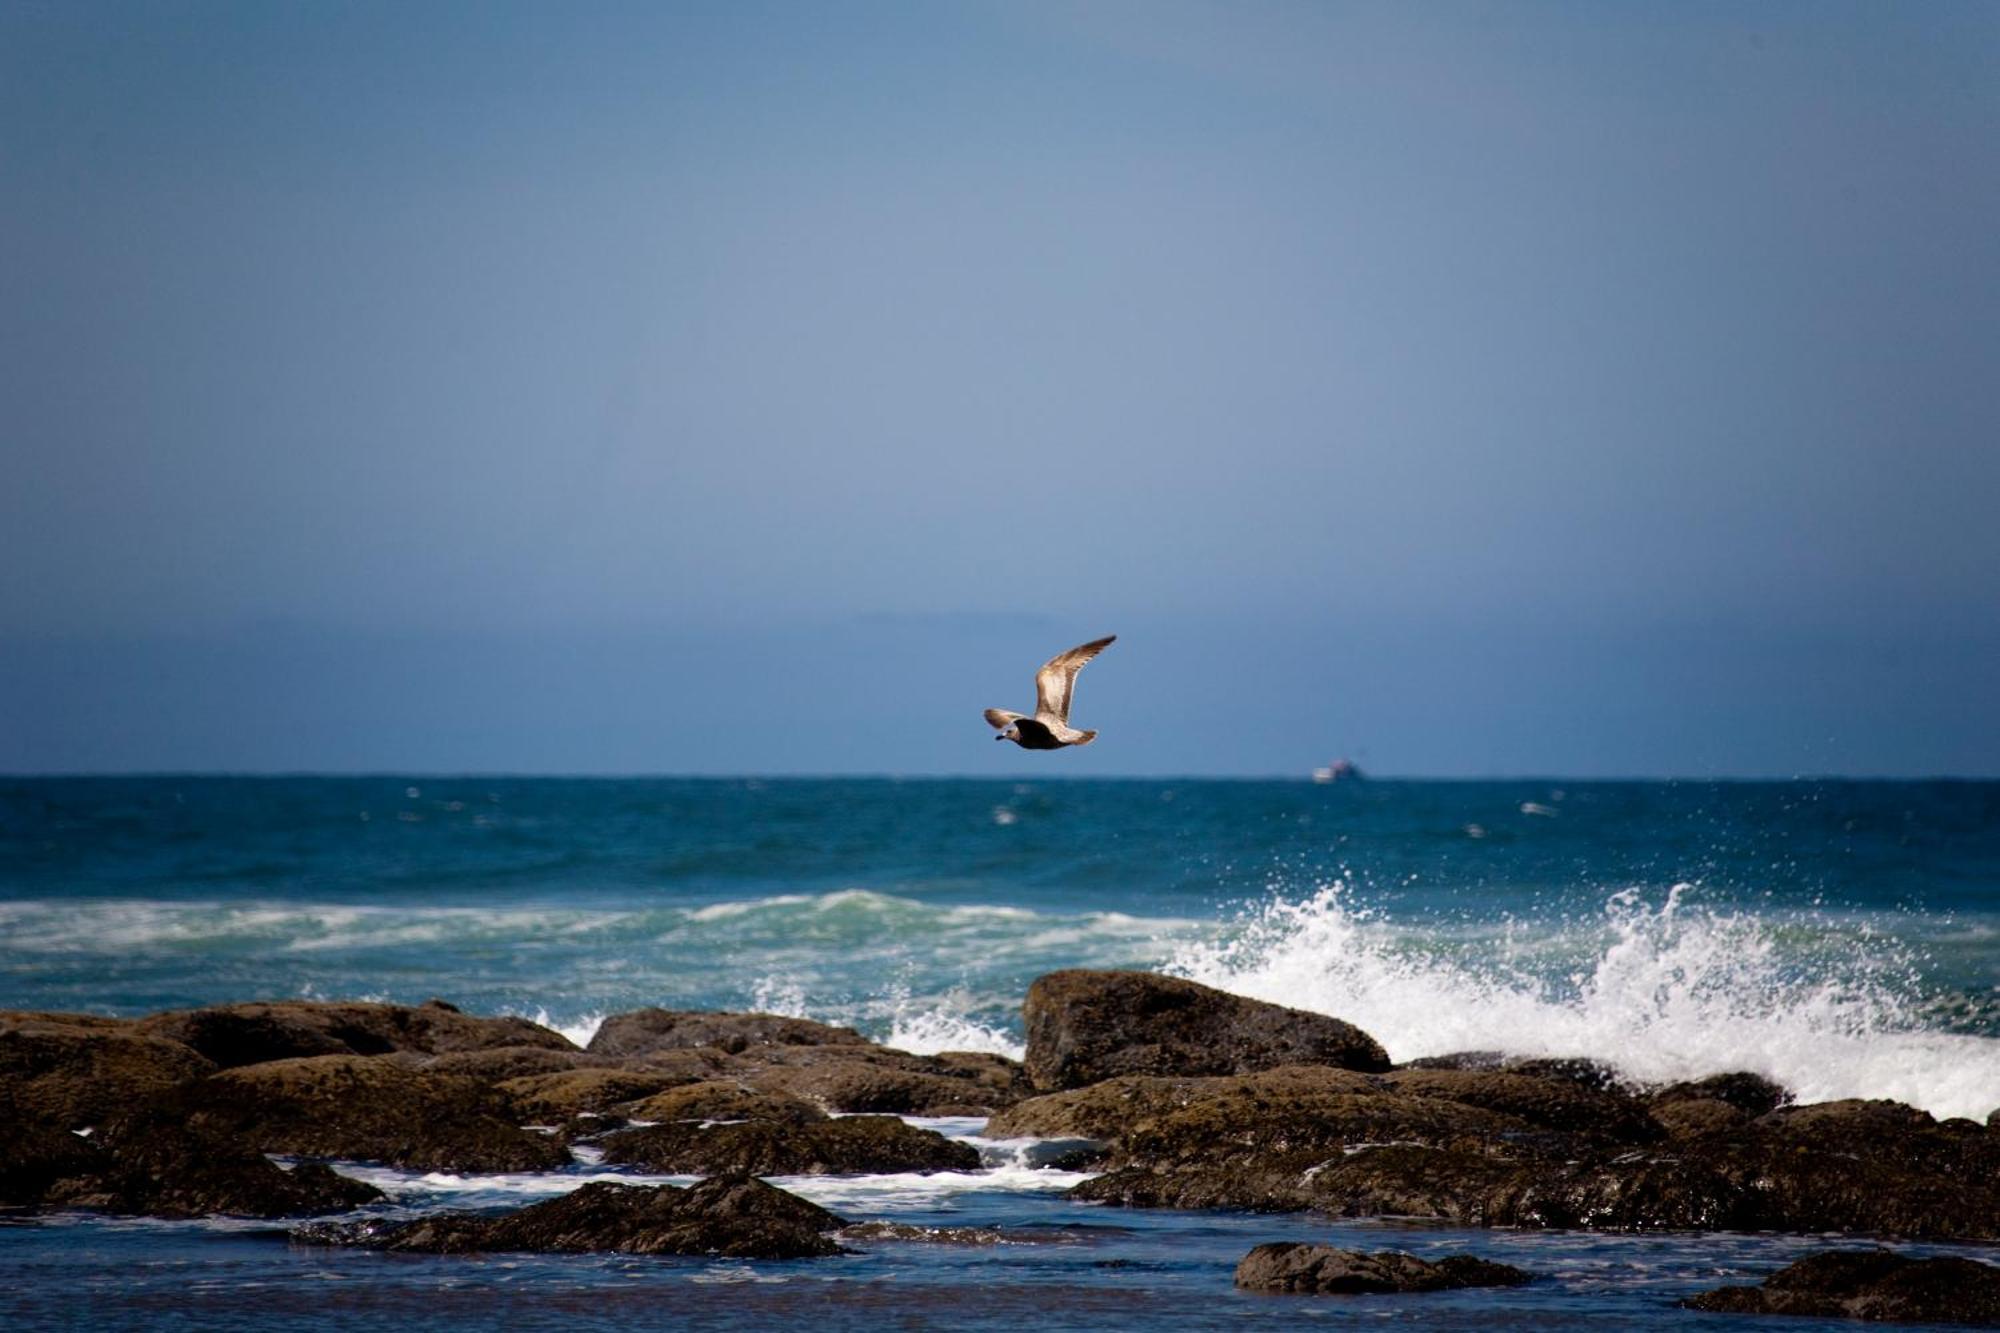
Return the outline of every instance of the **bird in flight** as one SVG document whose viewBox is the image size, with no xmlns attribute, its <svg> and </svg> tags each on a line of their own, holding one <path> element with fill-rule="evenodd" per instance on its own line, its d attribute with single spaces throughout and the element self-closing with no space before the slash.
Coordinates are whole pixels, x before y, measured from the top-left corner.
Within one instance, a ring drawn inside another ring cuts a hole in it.
<svg viewBox="0 0 2000 1333">
<path fill-rule="evenodd" d="M 983 712 L 988 723 L 1000 731 L 995 740 L 1010 740 L 1025 749 L 1044 750 L 1086 745 L 1098 736 L 1095 730 L 1077 730 L 1068 724 L 1075 679 L 1082 668 L 1117 638 L 1111 635 L 1062 652 L 1042 666 L 1036 674 L 1037 705 L 1033 717 L 992 707 Z"/>
</svg>

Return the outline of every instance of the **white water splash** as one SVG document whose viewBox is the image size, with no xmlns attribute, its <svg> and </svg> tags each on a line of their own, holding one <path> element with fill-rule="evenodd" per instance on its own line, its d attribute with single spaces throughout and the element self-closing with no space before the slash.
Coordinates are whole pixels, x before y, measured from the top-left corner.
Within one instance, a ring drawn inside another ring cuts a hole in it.
<svg viewBox="0 0 2000 1333">
<path fill-rule="evenodd" d="M 517 1014 L 543 1027 L 559 1033 L 579 1048 L 586 1048 L 607 1017 L 604 1012 L 589 1012 L 581 1017 L 567 1022 L 556 1019 L 546 1007 L 539 1007 L 533 1013 Z"/>
<path fill-rule="evenodd" d="M 1233 942 L 1185 945 L 1162 970 L 1237 993 L 1342 1017 L 1374 1035 L 1397 1061 L 1467 1050 L 1496 1050 L 1519 1055 L 1592 1057 L 1613 1064 L 1636 1082 L 1673 1081 L 1733 1070 L 1760 1072 L 1788 1087 L 1801 1102 L 1884 1097 L 1912 1103 L 1937 1115 L 1983 1118 L 2000 1103 L 2000 1040 L 1923 1029 L 1907 996 L 1907 961 L 1873 940 L 1865 927 L 1820 934 L 1815 949 L 1800 950 L 1797 927 L 1687 906 L 1688 886 L 1676 886 L 1655 909 L 1634 890 L 1611 895 L 1600 928 L 1587 933 L 1584 959 L 1556 983 L 1523 965 L 1518 944 L 1503 935 L 1478 963 L 1437 943 L 1415 948 L 1345 900 L 1346 886 L 1334 884 L 1302 902 L 1268 906 Z"/>
<path fill-rule="evenodd" d="M 1002 1029 L 974 1018 L 967 1011 L 971 1002 L 963 992 L 954 992 L 931 1006 L 900 998 L 885 1045 L 916 1054 L 928 1055 L 946 1051 L 982 1052 L 1019 1060 L 1025 1058 L 1025 1045 Z"/>
</svg>

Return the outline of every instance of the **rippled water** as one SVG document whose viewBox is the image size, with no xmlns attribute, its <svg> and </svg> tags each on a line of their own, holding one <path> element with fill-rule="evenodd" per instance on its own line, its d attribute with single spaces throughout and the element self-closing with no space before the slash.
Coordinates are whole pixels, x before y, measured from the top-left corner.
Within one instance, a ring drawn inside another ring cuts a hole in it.
<svg viewBox="0 0 2000 1333">
<path fill-rule="evenodd" d="M 1468 1047 L 1599 1056 L 1645 1080 L 1751 1067 L 1810 1098 L 1893 1096 L 1944 1114 L 1983 1116 L 2000 1103 L 2000 784 L 993 782 L 161 778 L 0 782 L 0 1006 L 126 1013 L 225 1000 L 295 996 L 449 999 L 472 1011 L 527 1013 L 585 1040 L 604 1014 L 644 1004 L 767 1009 L 850 1023 L 905 1048 L 1020 1051 L 1019 1000 L 1033 976 L 1059 966 L 1145 966 L 1348 1018 L 1374 1033 L 1399 1060 Z M 439 1259 L 291 1249 L 262 1225 L 56 1220 L 0 1227 L 0 1305 L 37 1323 L 212 1327 L 225 1322 L 619 1325 L 660 1319 L 755 1328 L 794 1315 L 835 1327 L 1000 1325 L 1029 1317 L 1054 1327 L 1297 1322 L 1362 1315 L 1427 1323 L 1686 1325 L 1673 1297 L 1785 1261 L 1808 1241 L 1749 1237 L 1632 1238 L 1490 1233 L 1223 1215 L 1129 1213 L 1066 1203 L 1060 1176 L 1012 1165 L 968 1176 L 801 1182 L 801 1191 L 851 1215 L 1044 1228 L 1049 1243 L 977 1249 L 883 1243 L 826 1264 L 728 1265 L 637 1259 Z M 1463 1246 L 1549 1275 L 1522 1291 L 1330 1303 L 1241 1296 L 1228 1273 L 1251 1243 L 1301 1236 L 1420 1252 Z M 593 1167 L 537 1178 L 385 1178 L 399 1208 L 498 1207 L 571 1186 Z"/>
</svg>

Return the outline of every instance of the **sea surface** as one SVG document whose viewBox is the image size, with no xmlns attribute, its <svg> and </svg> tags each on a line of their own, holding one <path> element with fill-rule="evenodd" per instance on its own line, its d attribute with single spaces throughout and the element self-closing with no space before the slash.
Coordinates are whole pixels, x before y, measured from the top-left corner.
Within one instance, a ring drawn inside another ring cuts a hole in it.
<svg viewBox="0 0 2000 1333">
<path fill-rule="evenodd" d="M 387 777 L 0 779 L 0 1007 L 126 1014 L 252 998 L 448 999 L 469 1012 L 526 1014 L 585 1041 L 604 1015 L 639 1006 L 758 1009 L 842 1022 L 904 1049 L 1021 1052 L 1020 998 L 1038 973 L 1069 966 L 1150 968 L 1349 1019 L 1403 1060 L 1465 1049 L 1598 1057 L 1641 1082 L 1756 1069 L 1810 1100 L 1881 1096 L 1980 1120 L 2000 1105 L 2000 783 L 1389 782 L 500 779 Z M 778 1181 L 851 1217 L 1017 1228 L 1037 1239 L 981 1248 L 881 1242 L 850 1258 L 794 1263 L 518 1256 L 421 1258 L 291 1247 L 272 1224 L 54 1218 L 0 1223 L 0 1322 L 37 1327 L 684 1327 L 973 1328 L 1268 1327 L 1365 1319 L 1435 1327 L 1808 1328 L 1808 1321 L 1691 1315 L 1673 1301 L 1721 1281 L 1749 1281 L 1825 1240 L 1719 1234 L 1627 1237 L 1108 1209 L 1064 1200 L 1077 1175 L 1028 1167 L 1019 1143 L 988 1143 L 974 1120 L 938 1126 L 982 1143 L 980 1173 Z M 1352 1247 L 1472 1252 L 1528 1267 L 1544 1280 L 1514 1291 L 1349 1299 L 1253 1297 L 1231 1289 L 1233 1263 L 1258 1241 L 1310 1238 Z M 462 1178 L 344 1165 L 390 1190 L 390 1211 L 512 1207 L 614 1172 L 582 1160 L 568 1173 Z"/>
</svg>

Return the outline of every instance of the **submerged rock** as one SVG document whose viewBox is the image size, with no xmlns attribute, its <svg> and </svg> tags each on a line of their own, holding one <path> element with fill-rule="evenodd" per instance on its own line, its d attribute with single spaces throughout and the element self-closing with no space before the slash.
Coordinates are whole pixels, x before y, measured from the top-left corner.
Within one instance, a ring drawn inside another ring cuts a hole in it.
<svg viewBox="0 0 2000 1333">
<path fill-rule="evenodd" d="M 1026 1073 L 1035 1088 L 1048 1091 L 1079 1087 L 1122 1075 L 1233 1075 L 1290 1064 L 1321 1064 L 1366 1071 L 1388 1070 L 1390 1063 L 1381 1046 L 1370 1035 L 1338 1019 L 1241 997 L 1185 980 L 1141 972 L 1070 970 L 1043 975 L 1031 985 L 1024 1008 L 1027 1031 Z"/>
<path fill-rule="evenodd" d="M 970 1145 L 907 1124 L 892 1116 L 861 1115 L 801 1124 L 760 1120 L 729 1123 L 673 1122 L 619 1132 L 602 1140 L 605 1161 L 662 1173 L 783 1175 L 921 1172 L 978 1169 L 979 1153 Z"/>
<path fill-rule="evenodd" d="M 262 1152 L 379 1161 L 420 1170 L 507 1171 L 550 1169 L 570 1164 L 567 1149 L 549 1137 L 527 1132 L 502 1118 L 506 1106 L 473 1080 L 434 1074 L 389 1061 L 357 1056 L 324 1056 L 263 1063 L 225 1070 L 177 1093 L 177 1104 L 193 1129 L 231 1137 Z"/>
<path fill-rule="evenodd" d="M 577 1047 L 564 1036 L 521 1017 L 473 1017 L 440 1000 L 415 1006 L 360 1002 L 288 1001 L 224 1005 L 157 1014 L 138 1023 L 136 1031 L 180 1042 L 225 1068 L 292 1058 L 326 1055 L 380 1055 L 406 1052 L 429 1055 L 525 1046 L 573 1053 Z"/>
<path fill-rule="evenodd" d="M 1399 1252 L 1364 1253 L 1305 1243 L 1272 1243 L 1256 1246 L 1237 1266 L 1234 1285 L 1248 1290 L 1327 1294 L 1426 1292 L 1473 1287 L 1520 1286 L 1532 1280 L 1532 1275 L 1518 1268 L 1465 1255 L 1453 1255 L 1433 1263 Z"/>
<path fill-rule="evenodd" d="M 1776 1272 L 1760 1286 L 1725 1286 L 1683 1301 L 1687 1308 L 1712 1312 L 2000 1326 L 2000 1266 L 1957 1257 L 1914 1259 L 1882 1249 L 1825 1252 L 1802 1259 Z"/>
<path fill-rule="evenodd" d="M 827 1234 L 845 1224 L 841 1218 L 805 1200 L 753 1178 L 719 1176 L 685 1189 L 592 1182 L 573 1192 L 499 1217 L 448 1214 L 402 1223 L 323 1224 L 296 1229 L 291 1235 L 299 1243 L 355 1245 L 402 1252 L 457 1253 L 526 1251 L 570 1253 L 604 1251 L 631 1254 L 783 1259 L 829 1256 L 843 1251 Z"/>
</svg>

